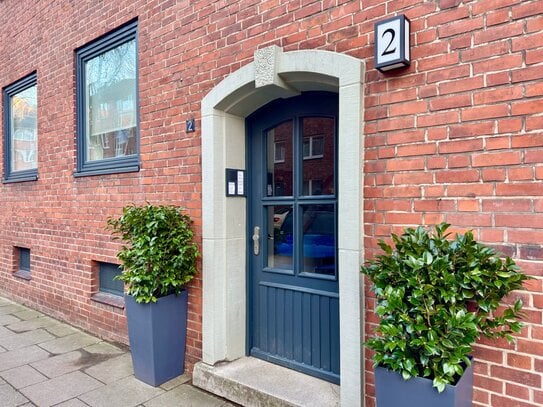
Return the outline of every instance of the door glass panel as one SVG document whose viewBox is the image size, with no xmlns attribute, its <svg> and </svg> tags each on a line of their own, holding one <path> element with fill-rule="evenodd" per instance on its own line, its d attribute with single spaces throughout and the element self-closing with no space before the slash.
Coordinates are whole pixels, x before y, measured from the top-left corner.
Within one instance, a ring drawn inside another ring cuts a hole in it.
<svg viewBox="0 0 543 407">
<path fill-rule="evenodd" d="M 293 156 L 292 151 L 293 121 L 288 121 L 280 124 L 271 129 L 266 132 L 267 158 L 267 169 L 266 190 L 263 195 L 270 197 L 275 196 L 293 196 Z"/>
<path fill-rule="evenodd" d="M 333 118 L 321 117 L 307 117 L 302 120 L 303 142 L 302 146 L 303 162 L 303 179 L 302 192 L 304 196 L 317 195 L 335 195 L 335 189 L 334 181 L 335 157 L 335 121 Z"/>
<path fill-rule="evenodd" d="M 335 275 L 336 271 L 335 226 L 335 210 L 333 204 L 322 204 L 317 205 L 306 205 L 302 206 L 303 213 L 302 218 L 303 252 L 303 268 L 304 272 L 328 275 Z"/>
<path fill-rule="evenodd" d="M 268 233 L 267 238 L 267 267 L 271 268 L 293 270 L 293 213 L 292 206 L 288 205 L 267 206 L 267 229 Z"/>
</svg>

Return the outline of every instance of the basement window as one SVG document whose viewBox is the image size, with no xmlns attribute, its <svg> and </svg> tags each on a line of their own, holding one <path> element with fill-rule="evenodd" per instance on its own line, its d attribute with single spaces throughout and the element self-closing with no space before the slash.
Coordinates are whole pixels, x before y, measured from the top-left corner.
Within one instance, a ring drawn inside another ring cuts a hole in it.
<svg viewBox="0 0 543 407">
<path fill-rule="evenodd" d="M 94 268 L 98 276 L 98 292 L 92 296 L 92 300 L 101 303 L 120 308 L 124 308 L 124 282 L 115 278 L 122 273 L 122 267 L 116 264 L 104 262 L 95 262 Z"/>
<path fill-rule="evenodd" d="M 15 253 L 18 265 L 17 269 L 14 274 L 16 276 L 27 280 L 31 280 L 31 266 L 30 249 L 21 247 L 15 247 Z"/>
</svg>

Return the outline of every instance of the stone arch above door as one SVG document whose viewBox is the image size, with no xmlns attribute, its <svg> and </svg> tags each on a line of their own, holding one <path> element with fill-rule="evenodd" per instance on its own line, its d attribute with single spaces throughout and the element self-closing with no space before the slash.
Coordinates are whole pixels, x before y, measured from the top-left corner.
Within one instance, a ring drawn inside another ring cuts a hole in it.
<svg viewBox="0 0 543 407">
<path fill-rule="evenodd" d="M 284 52 L 277 45 L 255 51 L 254 61 L 228 76 L 213 89 L 202 101 L 203 281 L 203 363 L 213 365 L 220 361 L 231 361 L 246 355 L 246 263 L 247 231 L 245 198 L 225 196 L 225 168 L 245 169 L 245 117 L 272 100 L 296 95 L 303 91 L 322 90 L 337 92 L 339 96 L 338 161 L 338 265 L 340 270 L 339 289 L 340 302 L 341 400 L 344 405 L 361 405 L 363 389 L 363 285 L 359 270 L 362 258 L 363 236 L 362 162 L 363 62 L 347 55 L 327 51 L 311 50 Z"/>
</svg>

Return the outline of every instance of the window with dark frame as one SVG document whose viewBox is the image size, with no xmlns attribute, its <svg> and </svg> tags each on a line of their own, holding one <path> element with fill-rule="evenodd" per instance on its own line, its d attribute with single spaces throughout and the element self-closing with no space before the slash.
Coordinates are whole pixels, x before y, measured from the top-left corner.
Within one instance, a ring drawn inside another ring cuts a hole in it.
<svg viewBox="0 0 543 407">
<path fill-rule="evenodd" d="M 99 262 L 99 292 L 120 296 L 124 296 L 124 283 L 120 280 L 116 279 L 115 277 L 121 274 L 122 270 L 120 266 L 116 264 L 109 263 L 103 262 Z"/>
<path fill-rule="evenodd" d="M 77 103 L 77 167 L 76 176 L 84 176 L 135 171 L 139 171 L 139 124 L 138 101 L 137 22 L 132 22 L 92 42 L 76 51 Z"/>
<path fill-rule="evenodd" d="M 15 247 L 16 253 L 18 260 L 18 266 L 15 272 L 15 276 L 21 277 L 25 279 L 30 279 L 31 275 L 31 254 L 30 249 L 21 247 Z"/>
<path fill-rule="evenodd" d="M 37 105 L 37 75 L 35 72 L 3 89 L 4 117 L 4 182 L 13 182 L 32 181 L 36 180 L 38 175 L 37 166 L 38 144 Z"/>
</svg>

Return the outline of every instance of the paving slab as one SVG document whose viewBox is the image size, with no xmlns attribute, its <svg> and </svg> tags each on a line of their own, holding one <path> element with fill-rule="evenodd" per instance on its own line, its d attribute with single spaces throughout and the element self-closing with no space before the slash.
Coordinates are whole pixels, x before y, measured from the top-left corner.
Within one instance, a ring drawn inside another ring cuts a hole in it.
<svg viewBox="0 0 543 407">
<path fill-rule="evenodd" d="M 80 333 L 81 331 L 69 325 L 59 322 L 56 324 L 54 324 L 47 327 L 45 329 L 49 332 L 57 337 L 65 337 L 76 333 Z"/>
<path fill-rule="evenodd" d="M 168 392 L 157 397 L 149 401 L 144 403 L 144 407 L 176 407 L 180 406 L 187 407 L 200 407 L 204 406 L 209 407 L 220 407 L 233 406 L 233 405 L 219 398 L 216 398 L 200 390 L 188 385 L 181 385 Z"/>
<path fill-rule="evenodd" d="M 43 359 L 47 358 L 51 355 L 49 353 L 36 345 L 33 345 L 28 347 L 4 352 L 0 354 L 0 372 L 7 370 Z"/>
<path fill-rule="evenodd" d="M 0 306 L 9 305 L 13 304 L 13 302 L 9 300 L 4 298 L 0 298 Z"/>
<path fill-rule="evenodd" d="M 78 398 L 87 404 L 92 407 L 109 407 L 114 406 L 133 407 L 143 403 L 163 393 L 164 390 L 149 385 L 141 381 L 137 380 L 134 376 L 130 376 L 98 389 L 79 396 Z"/>
<path fill-rule="evenodd" d="M 16 407 L 21 405 L 28 401 L 28 399 L 14 389 L 14 388 L 7 384 L 2 384 L 0 387 L 0 399 L 2 407 Z"/>
<path fill-rule="evenodd" d="M 48 378 L 30 366 L 28 365 L 24 365 L 0 373 L 0 376 L 8 382 L 12 386 L 17 389 L 19 389 L 31 385 L 42 382 L 48 379 Z"/>
<path fill-rule="evenodd" d="M 128 347 L 124 346 L 124 350 L 122 345 L 117 346 L 107 342 L 101 342 L 88 346 L 84 348 L 87 352 L 91 353 L 108 354 L 120 354 L 128 352 Z"/>
<path fill-rule="evenodd" d="M 20 319 L 12 315 L 8 314 L 2 314 L 4 315 L 0 315 L 0 325 L 6 325 L 14 323 L 21 321 Z"/>
<path fill-rule="evenodd" d="M 55 407 L 87 407 L 89 406 L 85 403 L 76 398 L 74 398 L 69 400 L 68 400 L 59 404 L 55 405 Z"/>
<path fill-rule="evenodd" d="M 26 307 L 17 304 L 11 303 L 11 304 L 0 306 L 0 315 L 14 314 L 15 313 L 28 310 Z"/>
<path fill-rule="evenodd" d="M 26 320 L 33 319 L 42 315 L 44 315 L 37 311 L 29 309 L 25 307 L 25 309 L 21 310 L 20 311 L 11 313 L 12 314 L 17 317 L 23 320 Z"/>
<path fill-rule="evenodd" d="M 179 386 L 180 385 L 187 383 L 191 380 L 191 378 L 188 374 L 184 374 L 179 376 L 166 382 L 159 386 L 163 389 L 167 391 Z"/>
<path fill-rule="evenodd" d="M 41 360 L 31 364 L 31 366 L 49 378 L 52 378 L 63 375 L 67 373 L 82 369 L 97 363 L 95 359 L 88 357 L 89 353 L 82 350 L 77 350 L 75 351 L 56 355 L 47 359 Z"/>
<path fill-rule="evenodd" d="M 85 372 L 91 376 L 107 384 L 112 383 L 133 374 L 133 368 L 130 354 L 127 353 L 120 356 L 117 356 L 92 366 L 86 369 Z"/>
<path fill-rule="evenodd" d="M 67 353 L 73 351 L 77 349 L 82 348 L 95 343 L 101 342 L 101 340 L 97 338 L 87 334 L 80 332 L 79 332 L 60 338 L 52 340 L 48 342 L 42 343 L 39 345 L 44 349 L 54 354 Z"/>
<path fill-rule="evenodd" d="M 26 320 L 17 320 L 16 322 L 5 324 L 9 330 L 14 331 L 12 332 L 20 333 L 41 328 L 45 328 L 54 324 L 58 324 L 58 322 L 52 318 L 48 317 L 37 317 L 32 319 Z"/>
<path fill-rule="evenodd" d="M 14 335 L 14 332 L 2 326 L 0 326 L 0 339 L 3 338 Z"/>
<path fill-rule="evenodd" d="M 55 339 L 55 337 L 48 332 L 42 329 L 38 329 L 30 331 L 25 332 L 15 335 L 11 335 L 4 337 L 0 338 L 0 345 L 9 350 L 13 350 L 23 348 L 28 346 L 37 344 Z"/>
<path fill-rule="evenodd" d="M 103 384 L 91 377 L 79 371 L 76 371 L 19 390 L 31 401 L 41 407 L 48 407 L 68 400 L 77 397 L 82 394 L 105 386 Z M 109 406 L 121 405 L 113 403 Z"/>
</svg>

